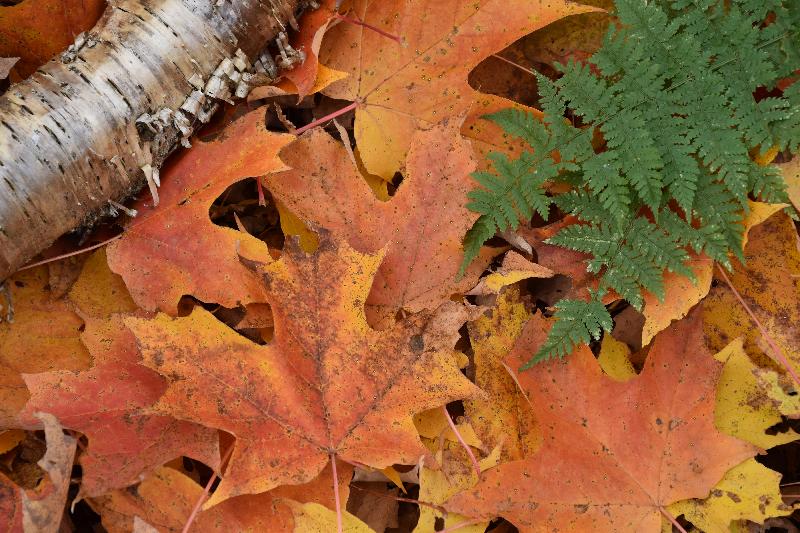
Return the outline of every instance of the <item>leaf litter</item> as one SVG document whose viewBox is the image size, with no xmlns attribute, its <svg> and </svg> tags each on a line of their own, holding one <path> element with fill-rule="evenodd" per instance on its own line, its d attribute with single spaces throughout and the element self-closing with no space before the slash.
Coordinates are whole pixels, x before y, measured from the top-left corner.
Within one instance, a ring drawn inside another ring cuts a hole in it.
<svg viewBox="0 0 800 533">
<path fill-rule="evenodd" d="M 536 106 L 535 82 L 525 70 L 552 71 L 553 62 L 564 57 L 586 60 L 608 18 L 600 9 L 566 2 L 343 2 L 328 1 L 305 17 L 291 43 L 309 58 L 274 86 L 258 88 L 249 104 L 235 107 L 167 165 L 157 207 L 146 193 L 131 203 L 120 237 L 85 259 L 63 259 L 17 273 L 8 284 L 15 320 L 0 322 L 0 505 L 8 532 L 90 524 L 112 532 L 147 531 L 511 531 L 739 531 L 792 515 L 794 506 L 786 491 L 800 473 L 785 456 L 797 451 L 799 396 L 785 365 L 797 366 L 798 240 L 796 225 L 783 206 L 754 206 L 743 263 L 725 275 L 703 256 L 691 258 L 698 284 L 668 276 L 664 301 L 647 296 L 640 322 L 625 319 L 630 309 L 612 293 L 605 302 L 618 320 L 613 336 L 520 374 L 516 370 L 542 343 L 554 302 L 597 285 L 582 255 L 544 242 L 573 219 L 555 213 L 547 220 L 535 219 L 486 248 L 465 277 L 456 279 L 464 234 L 475 220 L 464 199 L 489 150 L 519 150 L 481 115 L 508 106 Z M 796 206 L 796 159 L 781 164 Z M 15 68 L 43 60 L 35 48 Z M 46 11 L 46 0 L 27 7 Z"/>
</svg>

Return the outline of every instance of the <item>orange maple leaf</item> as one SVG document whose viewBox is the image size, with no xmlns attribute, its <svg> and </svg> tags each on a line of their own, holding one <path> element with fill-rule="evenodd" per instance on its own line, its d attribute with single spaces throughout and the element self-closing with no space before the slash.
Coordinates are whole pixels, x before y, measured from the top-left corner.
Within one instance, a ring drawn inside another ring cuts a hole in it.
<svg viewBox="0 0 800 533">
<path fill-rule="evenodd" d="M 267 255 L 266 244 L 243 232 L 214 225 L 208 215 L 209 206 L 229 185 L 248 177 L 254 177 L 285 168 L 277 157 L 279 150 L 294 138 L 288 135 L 266 131 L 263 110 L 255 110 L 227 126 L 217 139 L 207 143 L 196 140 L 192 149 L 181 154 L 166 168 L 160 193 L 160 205 L 154 208 L 147 197 L 132 206 L 140 213 L 128 226 L 123 237 L 108 247 L 108 259 L 111 269 L 122 276 L 135 302 L 146 310 L 160 310 L 176 315 L 178 300 L 185 294 L 190 294 L 204 301 L 215 302 L 227 307 L 263 300 L 265 296 L 262 286 L 256 276 L 238 261 L 236 249 L 237 244 L 249 253 Z"/>
<path fill-rule="evenodd" d="M 125 320 L 138 339 L 145 364 L 166 376 L 170 385 L 156 406 L 157 411 L 228 431 L 237 438 L 228 470 L 208 506 L 235 495 L 262 492 L 284 484 L 301 484 L 315 478 L 333 456 L 381 469 L 396 463 L 415 463 L 424 452 L 411 417 L 422 410 L 476 394 L 479 390 L 459 372 L 453 347 L 469 311 L 461 305 L 448 301 L 437 314 L 417 314 L 380 333 L 369 328 L 362 307 L 383 254 L 363 255 L 323 231 L 317 252 L 306 256 L 295 239 L 288 242 L 281 260 L 265 264 L 246 260 L 262 275 L 269 290 L 275 325 L 275 339 L 266 346 L 258 346 L 222 324 L 200 307 L 187 317 L 173 319 L 161 314 L 153 320 L 131 319 Z"/>
<path fill-rule="evenodd" d="M 526 459 L 507 463 L 485 473 L 477 488 L 450 499 L 447 508 L 465 515 L 504 516 L 522 531 L 607 531 L 660 532 L 662 511 L 672 502 L 692 498 L 704 498 L 727 470 L 758 452 L 752 445 L 719 432 L 714 425 L 715 387 L 723 366 L 704 348 L 701 313 L 697 308 L 685 320 L 675 323 L 656 338 L 641 374 L 628 382 L 618 382 L 604 375 L 591 351 L 584 345 L 567 358 L 540 364 L 518 378 L 529 397 L 543 433 L 543 445 L 539 452 Z M 527 326 L 507 363 L 517 369 L 545 339 L 550 322 L 538 315 Z"/>
<path fill-rule="evenodd" d="M 82 340 L 95 359 L 92 368 L 78 372 L 63 370 L 22 376 L 32 396 L 19 418 L 31 424 L 34 412 L 45 411 L 56 416 L 65 427 L 81 431 L 89 438 L 89 446 L 80 458 L 83 472 L 80 496 L 93 496 L 136 483 L 141 475 L 176 457 L 186 455 L 197 459 L 214 468 L 219 465 L 219 449 L 217 431 L 189 422 L 178 420 L 168 416 L 148 414 L 146 409 L 158 399 L 166 387 L 166 382 L 158 373 L 139 364 L 139 356 L 134 337 L 122 323 L 122 318 L 118 315 L 108 320 L 88 319 Z"/>
<path fill-rule="evenodd" d="M 458 124 L 453 122 L 416 133 L 406 161 L 404 179 L 396 193 L 387 203 L 378 200 L 349 157 L 344 147 L 322 130 L 311 131 L 281 151 L 280 157 L 292 169 L 269 176 L 267 186 L 274 196 L 302 219 L 342 235 L 354 249 L 372 254 L 389 244 L 366 302 L 369 322 L 383 326 L 393 320 L 398 310 L 403 309 L 413 312 L 435 308 L 452 294 L 469 290 L 493 257 L 489 248 L 471 265 L 463 278 L 457 282 L 456 276 L 463 257 L 462 239 L 479 215 L 465 208 L 467 194 L 476 184 L 469 175 L 475 168 L 469 145 L 458 133 Z"/>
<path fill-rule="evenodd" d="M 415 129 L 466 113 L 479 94 L 468 85 L 467 75 L 481 61 L 525 35 L 563 17 L 597 9 L 562 0 L 537 1 L 525 0 L 478 0 L 470 3 L 457 0 L 415 0 L 402 2 L 355 0 L 347 5 L 358 19 L 402 40 L 402 44 L 356 25 L 341 24 L 329 30 L 320 49 L 320 61 L 329 67 L 350 73 L 350 77 L 331 85 L 323 93 L 331 97 L 355 102 L 357 106 L 354 129 L 357 143 L 367 171 L 388 180 L 401 167 Z"/>
</svg>

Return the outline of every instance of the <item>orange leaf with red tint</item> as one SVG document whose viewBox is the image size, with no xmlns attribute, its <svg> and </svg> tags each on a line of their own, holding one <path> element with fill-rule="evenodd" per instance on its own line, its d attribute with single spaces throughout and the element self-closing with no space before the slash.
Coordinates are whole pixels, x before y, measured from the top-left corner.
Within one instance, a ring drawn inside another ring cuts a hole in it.
<svg viewBox="0 0 800 533">
<path fill-rule="evenodd" d="M 122 276 L 136 303 L 146 310 L 160 310 L 177 315 L 177 303 L 185 293 L 207 302 L 215 302 L 227 307 L 263 300 L 265 295 L 259 279 L 238 262 L 237 245 L 248 254 L 267 256 L 266 245 L 251 235 L 235 230 L 214 225 L 207 214 L 211 204 L 230 185 L 248 177 L 254 177 L 285 168 L 277 157 L 280 148 L 292 140 L 293 136 L 268 132 L 264 124 L 264 110 L 255 110 L 227 126 L 217 139 L 209 142 L 193 141 L 194 146 L 181 154 L 169 165 L 162 178 L 164 184 L 159 191 L 160 205 L 153 209 L 148 196 L 132 206 L 140 213 L 128 226 L 123 237 L 109 246 L 108 259 L 112 270 Z"/>
<path fill-rule="evenodd" d="M 84 433 L 89 438 L 89 446 L 80 459 L 83 469 L 81 496 L 92 496 L 137 482 L 141 475 L 178 456 L 188 455 L 214 467 L 220 462 L 217 431 L 167 416 L 147 414 L 146 410 L 158 399 L 166 388 L 166 382 L 159 374 L 139 364 L 140 357 L 133 336 L 118 317 L 106 320 L 88 319 L 82 339 L 94 358 L 94 367 L 80 372 L 60 371 L 23 375 L 32 396 L 20 418 L 32 423 L 33 412 L 44 411 L 54 414 L 64 426 Z"/>
<path fill-rule="evenodd" d="M 166 376 L 170 386 L 155 407 L 159 412 L 224 430 L 236 436 L 235 447 L 225 477 L 207 506 L 237 495 L 259 493 L 284 484 L 302 484 L 315 478 L 334 454 L 344 460 L 383 469 L 395 463 L 414 464 L 425 452 L 411 419 L 414 413 L 477 393 L 477 389 L 459 372 L 453 347 L 469 312 L 462 306 L 449 301 L 435 314 L 417 314 L 380 333 L 369 328 L 364 315 L 363 305 L 382 255 L 363 255 L 323 231 L 317 251 L 309 256 L 300 250 L 296 239 L 288 242 L 281 260 L 263 264 L 246 260 L 261 274 L 269 290 L 275 326 L 274 340 L 262 347 L 235 333 L 198 306 L 189 317 L 173 319 L 161 314 L 152 320 L 132 319 L 125 321 L 137 337 L 145 364 Z"/>
<path fill-rule="evenodd" d="M 716 385 L 723 366 L 704 348 L 701 313 L 697 308 L 684 320 L 673 324 L 656 338 L 639 377 L 620 383 L 605 375 L 587 346 L 579 347 L 569 358 L 542 363 L 519 375 L 520 383 L 529 397 L 543 433 L 542 449 L 527 459 L 507 463 L 485 473 L 478 487 L 451 499 L 446 508 L 466 515 L 504 516 L 523 532 L 552 530 L 658 532 L 661 527 L 661 510 L 671 503 L 690 498 L 704 498 L 727 470 L 758 452 L 752 445 L 721 433 L 714 426 Z M 513 369 L 524 363 L 545 339 L 550 322 L 538 316 L 529 322 L 507 361 Z"/>
</svg>

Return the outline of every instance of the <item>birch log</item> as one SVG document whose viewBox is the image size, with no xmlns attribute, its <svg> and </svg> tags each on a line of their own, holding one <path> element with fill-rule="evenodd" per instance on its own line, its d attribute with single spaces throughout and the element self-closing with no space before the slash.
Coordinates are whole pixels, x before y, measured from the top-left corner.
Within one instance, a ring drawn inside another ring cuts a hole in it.
<svg viewBox="0 0 800 533">
<path fill-rule="evenodd" d="M 53 60 L 24 81 L 11 87 L 0 100 L 0 282 L 64 233 L 81 225 L 109 208 L 109 201 L 127 197 L 147 182 L 157 195 L 158 168 L 180 141 L 185 144 L 194 127 L 207 120 L 219 103 L 246 93 L 247 72 L 275 64 L 264 46 L 294 23 L 294 13 L 314 3 L 301 0 L 112 0 L 96 28 L 79 38 L 59 59 Z"/>
</svg>

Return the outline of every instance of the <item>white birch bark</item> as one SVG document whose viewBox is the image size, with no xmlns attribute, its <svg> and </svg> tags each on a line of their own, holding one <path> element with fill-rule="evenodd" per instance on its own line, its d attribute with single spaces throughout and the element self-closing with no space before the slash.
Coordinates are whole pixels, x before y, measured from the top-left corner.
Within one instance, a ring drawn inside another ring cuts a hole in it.
<svg viewBox="0 0 800 533">
<path fill-rule="evenodd" d="M 245 91 L 240 79 L 261 57 L 267 43 L 294 22 L 293 12 L 305 6 L 303 0 L 112 0 L 94 30 L 82 36 L 59 58 L 48 63 L 26 80 L 11 87 L 0 100 L 0 282 L 62 234 L 89 221 L 108 209 L 109 200 L 120 200 L 138 190 L 148 180 L 153 188 L 163 159 L 203 121 L 207 121 L 215 105 Z"/>
</svg>

